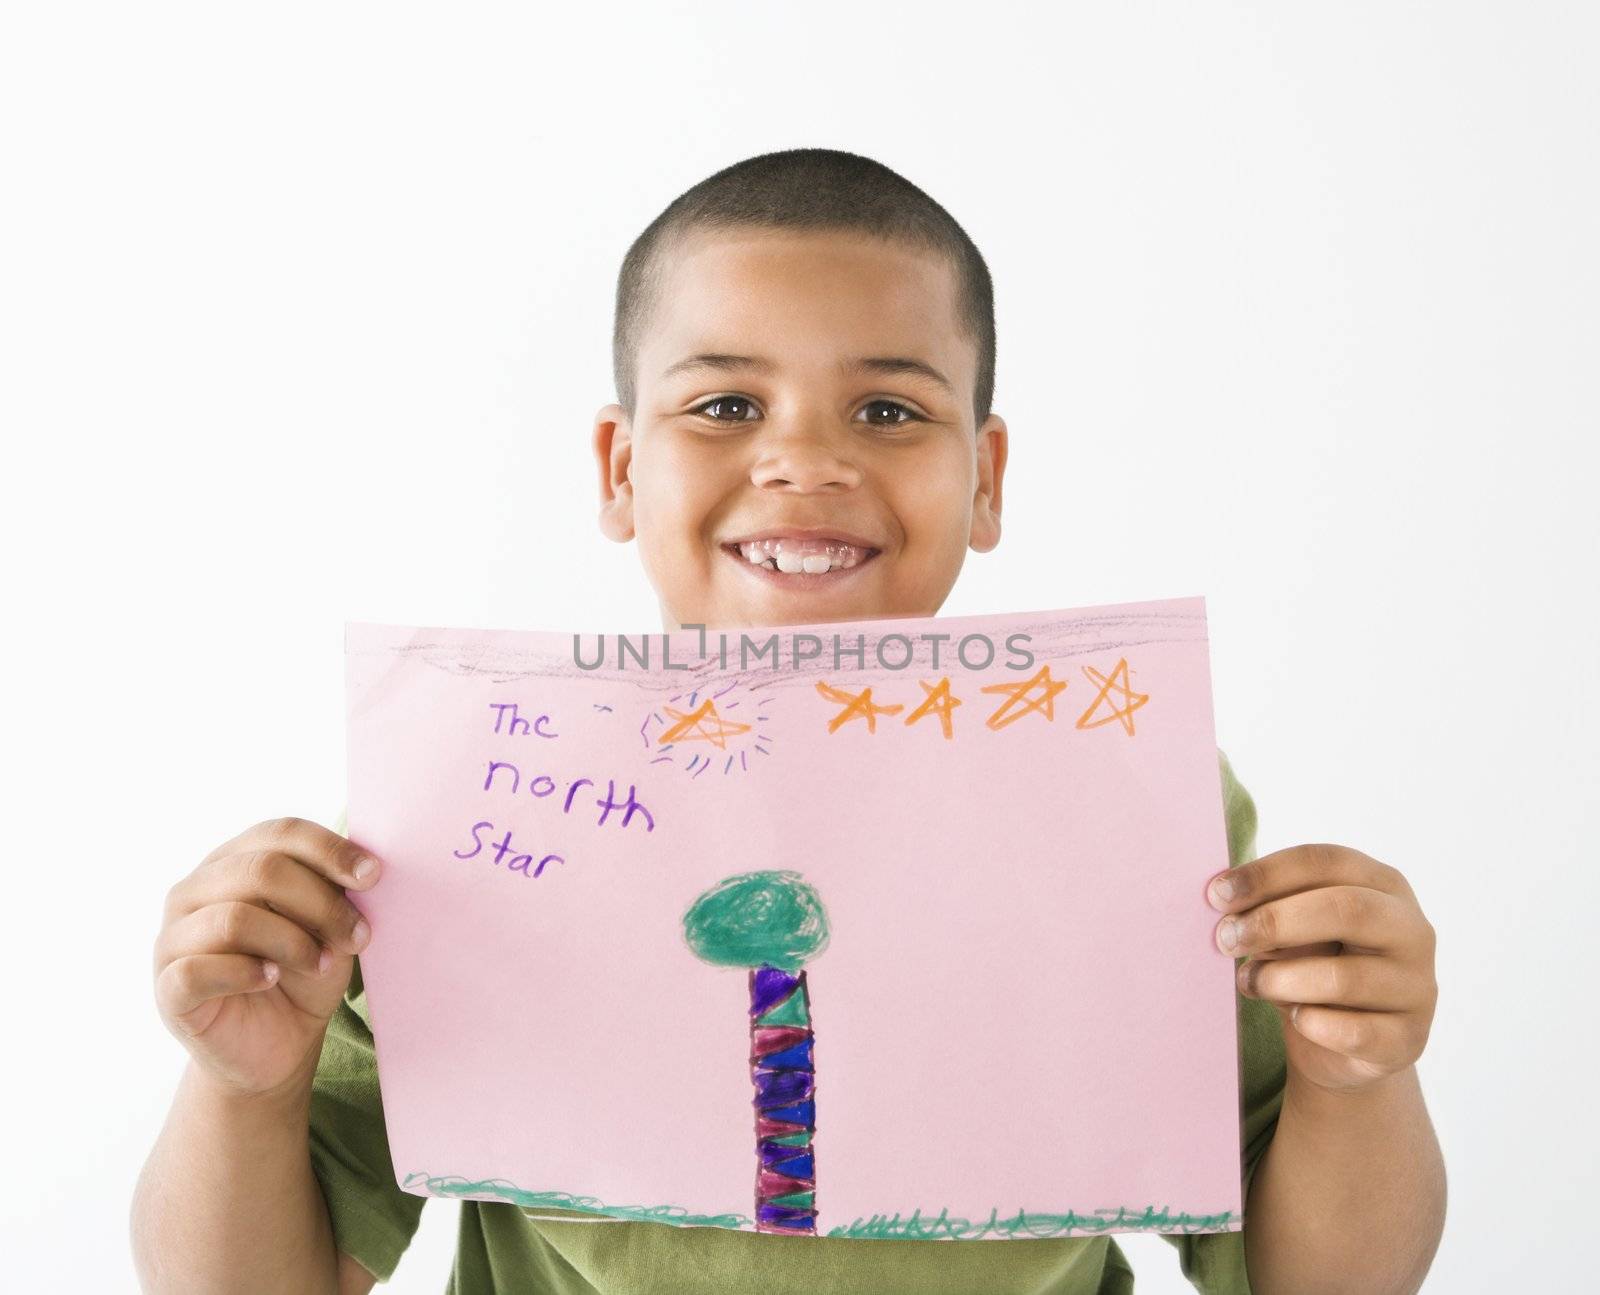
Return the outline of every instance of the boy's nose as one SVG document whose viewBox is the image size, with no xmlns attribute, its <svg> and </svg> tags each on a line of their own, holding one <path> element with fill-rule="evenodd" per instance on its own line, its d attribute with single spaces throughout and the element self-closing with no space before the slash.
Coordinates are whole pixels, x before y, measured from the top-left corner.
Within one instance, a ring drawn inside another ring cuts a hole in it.
<svg viewBox="0 0 1600 1295">
<path fill-rule="evenodd" d="M 795 425 L 780 427 L 769 425 L 756 438 L 756 458 L 751 474 L 753 482 L 760 487 L 805 491 L 853 489 L 861 483 L 861 471 L 839 438 L 821 430 Z"/>
</svg>

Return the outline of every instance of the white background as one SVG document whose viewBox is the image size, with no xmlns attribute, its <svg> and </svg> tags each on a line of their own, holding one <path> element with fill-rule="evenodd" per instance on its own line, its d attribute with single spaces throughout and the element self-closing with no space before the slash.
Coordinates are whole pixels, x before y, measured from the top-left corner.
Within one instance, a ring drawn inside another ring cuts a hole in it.
<svg viewBox="0 0 1600 1295">
<path fill-rule="evenodd" d="M 1581 1232 L 1597 1198 L 1593 1115 L 1597 792 L 1596 434 L 1600 309 L 1596 11 L 1585 4 L 824 4 L 603 6 L 583 14 L 451 6 L 10 5 L 0 31 L 5 595 L 8 1103 L 1 1282 L 13 1290 L 133 1290 L 127 1202 L 185 1059 L 155 1011 L 150 962 L 164 891 L 212 846 L 261 817 L 290 813 L 332 822 L 342 806 L 342 621 L 655 631 L 660 619 L 634 551 L 600 537 L 589 427 L 611 390 L 609 340 L 615 272 L 628 243 L 673 196 L 726 163 L 773 148 L 821 144 L 874 155 L 941 199 L 985 252 L 998 288 L 998 408 L 1013 432 L 1001 548 L 969 560 L 948 615 L 1204 594 L 1211 614 L 1219 739 L 1260 806 L 1262 851 L 1319 838 L 1354 845 L 1406 871 L 1439 932 L 1440 1005 L 1422 1076 L 1451 1170 L 1449 1223 L 1428 1291 L 1575 1290 L 1593 1267 Z M 391 1290 L 439 1291 L 450 1263 L 457 1206 L 433 1202 Z M 1164 1242 L 1130 1238 L 1142 1293 L 1187 1289 Z"/>
</svg>

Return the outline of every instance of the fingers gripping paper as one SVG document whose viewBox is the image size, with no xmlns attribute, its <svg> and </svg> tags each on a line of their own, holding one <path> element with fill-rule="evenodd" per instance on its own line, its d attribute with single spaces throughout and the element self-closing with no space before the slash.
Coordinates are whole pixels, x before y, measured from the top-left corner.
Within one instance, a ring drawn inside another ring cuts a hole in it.
<svg viewBox="0 0 1600 1295">
<path fill-rule="evenodd" d="M 354 897 L 375 932 L 362 961 L 393 1161 L 406 1190 L 680 1225 L 843 1237 L 989 1239 L 1136 1230 L 1236 1231 L 1241 1209 L 1233 963 L 1214 948 L 1204 882 L 1228 863 L 1202 599 L 1036 613 L 623 636 L 348 625 L 349 835 L 388 863 L 379 886 Z"/>
</svg>

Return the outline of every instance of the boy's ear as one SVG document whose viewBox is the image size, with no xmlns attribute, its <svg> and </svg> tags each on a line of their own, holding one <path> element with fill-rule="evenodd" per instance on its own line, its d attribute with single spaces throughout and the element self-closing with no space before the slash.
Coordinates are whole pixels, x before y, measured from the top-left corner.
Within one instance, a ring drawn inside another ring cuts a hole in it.
<svg viewBox="0 0 1600 1295">
<path fill-rule="evenodd" d="M 631 427 L 625 410 L 619 404 L 610 403 L 597 413 L 592 440 L 600 477 L 601 493 L 600 527 L 604 535 L 618 542 L 626 542 L 634 538 L 633 495 L 630 475 L 631 461 Z"/>
<path fill-rule="evenodd" d="M 991 414 L 977 431 L 976 440 L 977 489 L 973 500 L 971 529 L 969 539 L 970 547 L 976 552 L 988 552 L 997 546 L 1000 538 L 1000 518 L 1003 481 L 1007 458 L 1008 438 L 1005 422 L 997 415 Z"/>
</svg>

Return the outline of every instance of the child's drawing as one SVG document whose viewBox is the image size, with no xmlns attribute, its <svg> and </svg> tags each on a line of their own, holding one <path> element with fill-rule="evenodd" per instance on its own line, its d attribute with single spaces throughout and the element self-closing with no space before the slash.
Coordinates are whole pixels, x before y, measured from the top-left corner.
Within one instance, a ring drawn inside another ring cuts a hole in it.
<svg viewBox="0 0 1600 1295">
<path fill-rule="evenodd" d="M 1130 1231 L 1217 1231 L 1241 1226 L 1235 963 L 1217 948 L 1204 882 L 1228 863 L 1203 602 L 1182 600 L 1036 612 L 785 628 L 756 666 L 727 667 L 718 638 L 631 666 L 577 659 L 578 635 L 355 624 L 347 628 L 349 836 L 384 861 L 383 883 L 358 897 L 374 936 L 361 958 L 393 1165 L 405 1190 L 654 1224 L 766 1233 L 776 1249 L 810 1240 L 998 1240 Z M 820 1194 L 812 974 L 822 976 L 824 1189 Z M 835 633 L 861 652 L 796 652 Z"/>
<path fill-rule="evenodd" d="M 728 877 L 700 895 L 683 916 L 685 938 L 697 955 L 709 963 L 749 967 L 750 1067 L 755 1092 L 757 1155 L 755 1199 L 757 1231 L 814 1234 L 816 1213 L 814 1036 L 804 961 L 822 951 L 830 938 L 826 915 L 817 892 L 794 871 L 759 871 Z"/>
</svg>

